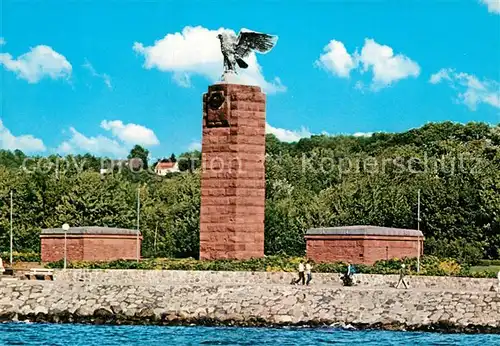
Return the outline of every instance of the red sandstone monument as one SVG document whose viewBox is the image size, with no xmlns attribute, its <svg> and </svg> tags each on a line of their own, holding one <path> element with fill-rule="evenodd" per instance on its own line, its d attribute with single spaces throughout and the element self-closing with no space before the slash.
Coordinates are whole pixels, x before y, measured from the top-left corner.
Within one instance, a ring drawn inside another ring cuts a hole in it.
<svg viewBox="0 0 500 346">
<path fill-rule="evenodd" d="M 423 254 L 423 244 L 424 238 L 422 232 L 417 230 L 392 228 L 373 226 L 345 226 L 343 227 L 317 228 L 308 230 L 305 237 L 307 252 L 307 257 L 317 262 L 333 262 L 342 261 L 350 263 L 365 264 L 372 264 L 379 260 L 386 260 L 396 258 L 402 258 L 406 257 L 413 258 Z"/>
<path fill-rule="evenodd" d="M 224 258 L 243 259 L 263 257 L 264 251 L 265 161 L 265 96 L 259 87 L 221 83 L 210 86 L 203 99 L 202 179 L 201 184 L 200 239 L 200 259 L 217 259 Z"/>
<path fill-rule="evenodd" d="M 210 86 L 203 98 L 202 170 L 200 224 L 200 259 L 244 259 L 264 257 L 265 169 L 265 135 L 266 117 L 265 106 L 266 98 L 259 87 L 239 84 L 236 67 L 244 69 L 249 65 L 243 60 L 253 52 L 268 53 L 277 42 L 277 36 L 242 29 L 237 37 L 229 32 L 219 33 L 224 69 L 221 83 Z"/>
</svg>

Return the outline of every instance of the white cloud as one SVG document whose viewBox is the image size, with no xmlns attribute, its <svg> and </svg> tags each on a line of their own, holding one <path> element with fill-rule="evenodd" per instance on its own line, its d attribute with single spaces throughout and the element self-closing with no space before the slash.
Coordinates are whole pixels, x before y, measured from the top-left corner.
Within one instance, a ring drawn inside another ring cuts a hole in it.
<svg viewBox="0 0 500 346">
<path fill-rule="evenodd" d="M 276 128 L 272 126 L 268 123 L 266 123 L 266 133 L 275 135 L 280 141 L 289 142 L 294 142 L 298 141 L 302 138 L 310 137 L 313 134 L 305 128 L 301 128 L 300 130 L 291 130 L 280 128 Z"/>
<path fill-rule="evenodd" d="M 357 81 L 355 84 L 354 88 L 358 90 L 363 91 L 365 87 L 364 83 L 361 81 Z"/>
<path fill-rule="evenodd" d="M 343 43 L 339 41 L 333 40 L 324 48 L 325 53 L 321 55 L 319 59 L 314 64 L 327 70 L 340 77 L 349 77 L 351 70 L 357 67 L 357 62 L 353 58 L 347 51 Z"/>
<path fill-rule="evenodd" d="M 5 127 L 1 119 L 0 120 L 0 149 L 11 150 L 19 149 L 20 150 L 27 153 L 32 152 L 42 152 L 46 150 L 46 148 L 42 140 L 35 137 L 31 135 L 25 135 L 15 136 L 11 133 L 9 129 Z"/>
<path fill-rule="evenodd" d="M 110 76 L 104 73 L 101 74 L 97 73 L 97 72 L 91 63 L 86 59 L 85 58 L 85 62 L 82 66 L 90 71 L 91 75 L 94 77 L 96 77 L 102 79 L 106 86 L 110 89 L 112 89 L 111 81 Z"/>
<path fill-rule="evenodd" d="M 488 104 L 496 108 L 500 108 L 500 83 L 492 80 L 479 80 L 476 76 L 461 72 L 457 72 L 453 69 L 447 68 L 443 68 L 431 76 L 429 82 L 433 84 L 437 84 L 445 81 L 454 89 L 458 91 L 457 97 L 457 101 L 464 104 L 472 110 L 476 110 L 478 105 L 482 103 Z"/>
<path fill-rule="evenodd" d="M 303 138 L 307 138 L 318 134 L 316 133 L 312 133 L 307 129 L 303 127 L 299 130 L 291 130 L 280 128 L 276 128 L 272 126 L 268 123 L 266 123 L 266 133 L 275 135 L 280 141 L 287 142 L 296 142 Z M 326 131 L 322 131 L 320 135 L 329 136 L 336 136 L 340 135 L 343 136 L 366 137 L 371 137 L 375 132 L 365 132 L 345 133 L 341 133 L 333 134 Z"/>
<path fill-rule="evenodd" d="M 352 135 L 355 137 L 371 137 L 373 134 L 373 132 L 356 132 Z"/>
<path fill-rule="evenodd" d="M 5 39 L 2 37 L 0 37 L 0 46 L 3 45 L 7 44 L 6 43 Z"/>
<path fill-rule="evenodd" d="M 201 151 L 202 145 L 199 141 L 194 141 L 189 144 L 188 149 L 190 151 Z"/>
<path fill-rule="evenodd" d="M 500 14 L 500 0 L 479 0 L 480 2 L 488 7 L 488 12 L 499 14 Z"/>
<path fill-rule="evenodd" d="M 174 82 L 183 87 L 190 87 L 192 75 L 200 75 L 212 82 L 219 81 L 223 71 L 222 56 L 220 49 L 220 43 L 217 37 L 219 33 L 225 32 L 235 34 L 232 30 L 221 28 L 217 30 L 210 30 L 200 26 L 194 27 L 187 26 L 180 32 L 170 33 L 161 39 L 155 41 L 153 46 L 146 46 L 138 41 L 134 43 L 133 50 L 145 57 L 144 68 L 149 69 L 156 68 L 161 71 L 172 72 Z M 285 87 L 278 78 L 267 82 L 262 73 L 262 69 L 258 62 L 255 54 L 251 53 L 245 60 L 248 64 L 249 68 L 239 70 L 238 81 L 243 84 L 258 85 L 267 93 L 273 93 L 285 91 Z"/>
<path fill-rule="evenodd" d="M 437 84 L 444 80 L 451 81 L 453 81 L 452 80 L 450 76 L 450 72 L 452 72 L 452 70 L 443 68 L 436 73 L 432 75 L 429 81 L 432 84 Z"/>
<path fill-rule="evenodd" d="M 110 121 L 104 120 L 101 123 L 101 128 L 111 132 L 113 136 L 126 143 L 133 145 L 137 144 L 143 146 L 152 146 L 157 145 L 160 143 L 158 139 L 153 130 L 150 129 L 141 125 L 133 124 L 134 123 L 125 124 L 119 120 Z"/>
<path fill-rule="evenodd" d="M 418 77 L 420 73 L 420 68 L 418 64 L 406 56 L 401 54 L 394 55 L 393 49 L 386 45 L 380 45 L 372 39 L 365 39 L 365 43 L 359 55 L 357 53 L 357 58 L 363 66 L 363 72 L 367 71 L 371 68 L 373 75 L 373 82 L 372 86 L 376 89 L 387 86 L 399 80 L 411 77 Z"/>
<path fill-rule="evenodd" d="M 371 70 L 373 75 L 371 87 L 374 91 L 387 86 L 402 79 L 413 77 L 418 77 L 420 73 L 420 69 L 419 65 L 408 57 L 402 54 L 395 55 L 393 49 L 386 45 L 379 44 L 372 39 L 366 38 L 360 54 L 357 50 L 352 54 L 348 53 L 343 43 L 339 41 L 333 40 L 324 48 L 325 52 L 314 64 L 323 68 L 340 77 L 348 78 L 352 70 L 357 70 L 363 73 Z M 354 87 L 359 90 L 364 90 L 364 86 L 363 82 L 357 81 Z"/>
<path fill-rule="evenodd" d="M 68 154 L 74 154 L 80 152 L 87 152 L 96 155 L 103 155 L 123 158 L 127 156 L 128 151 L 123 144 L 117 141 L 100 135 L 96 137 L 88 137 L 82 134 L 72 127 L 70 129 L 71 137 L 68 141 L 64 141 L 57 149 L 57 152 Z"/>
<path fill-rule="evenodd" d="M 72 72 L 72 66 L 65 57 L 48 46 L 44 45 L 39 45 L 15 59 L 8 53 L 0 53 L 0 62 L 4 67 L 4 68 L 17 74 L 18 77 L 26 80 L 30 83 L 36 83 L 45 77 L 49 77 L 53 79 L 58 79 L 60 78 L 69 79 Z"/>
<path fill-rule="evenodd" d="M 102 129 L 110 132 L 110 137 L 101 135 L 95 136 L 87 136 L 81 133 L 71 126 L 70 130 L 71 136 L 69 140 L 62 142 L 56 150 L 61 153 L 65 154 L 87 152 L 96 155 L 103 155 L 113 157 L 122 158 L 126 157 L 131 147 L 136 144 L 147 147 L 159 144 L 159 140 L 152 130 L 140 125 L 130 123 L 126 124 L 119 120 L 109 121 L 103 120 L 100 125 Z"/>
</svg>

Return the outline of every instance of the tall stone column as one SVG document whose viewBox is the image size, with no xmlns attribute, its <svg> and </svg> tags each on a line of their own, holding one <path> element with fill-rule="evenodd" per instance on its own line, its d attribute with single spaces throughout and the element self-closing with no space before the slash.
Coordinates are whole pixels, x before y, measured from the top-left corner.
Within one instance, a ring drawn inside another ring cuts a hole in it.
<svg viewBox="0 0 500 346">
<path fill-rule="evenodd" d="M 233 84 L 216 84 L 208 87 L 208 91 L 203 97 L 202 179 L 201 184 L 200 237 L 200 259 L 243 259 L 263 257 L 264 253 L 265 174 L 265 96 L 259 87 Z"/>
</svg>

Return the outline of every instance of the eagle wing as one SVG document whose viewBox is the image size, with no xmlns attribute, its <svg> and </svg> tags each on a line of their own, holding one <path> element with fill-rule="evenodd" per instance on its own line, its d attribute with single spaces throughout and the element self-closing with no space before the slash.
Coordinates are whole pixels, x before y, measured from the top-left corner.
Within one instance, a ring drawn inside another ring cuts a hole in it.
<svg viewBox="0 0 500 346">
<path fill-rule="evenodd" d="M 276 36 L 261 33 L 241 30 L 239 34 L 235 50 L 235 54 L 243 58 L 250 54 L 251 50 L 255 50 L 262 54 L 269 52 L 275 45 L 277 41 L 278 37 Z"/>
</svg>

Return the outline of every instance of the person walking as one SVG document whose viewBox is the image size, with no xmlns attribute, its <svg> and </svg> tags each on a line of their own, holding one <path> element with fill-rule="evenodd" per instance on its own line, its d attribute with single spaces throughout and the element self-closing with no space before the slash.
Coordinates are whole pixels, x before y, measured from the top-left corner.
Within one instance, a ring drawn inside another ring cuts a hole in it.
<svg viewBox="0 0 500 346">
<path fill-rule="evenodd" d="M 498 285 L 497 292 L 499 292 L 500 294 L 500 271 L 499 271 L 497 276 L 498 280 Z"/>
<path fill-rule="evenodd" d="M 353 275 L 355 272 L 354 266 L 352 266 L 349 262 L 347 265 L 347 270 L 341 278 L 342 281 L 344 286 L 353 286 L 354 284 Z"/>
<path fill-rule="evenodd" d="M 298 278 L 294 283 L 294 284 L 298 284 L 301 280 L 302 281 L 302 285 L 306 284 L 305 283 L 305 278 L 304 274 L 305 268 L 303 263 L 302 260 L 299 264 L 298 268 L 298 272 L 299 276 Z"/>
<path fill-rule="evenodd" d="M 404 279 L 406 272 L 405 268 L 405 264 L 403 263 L 401 266 L 399 277 L 399 280 L 396 286 L 396 289 L 399 288 L 400 284 L 403 284 L 406 290 L 407 288 L 408 290 L 408 286 Z"/>
<path fill-rule="evenodd" d="M 312 266 L 310 262 L 311 261 L 307 261 L 306 266 L 305 264 L 306 277 L 307 275 L 306 285 L 308 286 L 310 282 L 312 279 Z"/>
</svg>

